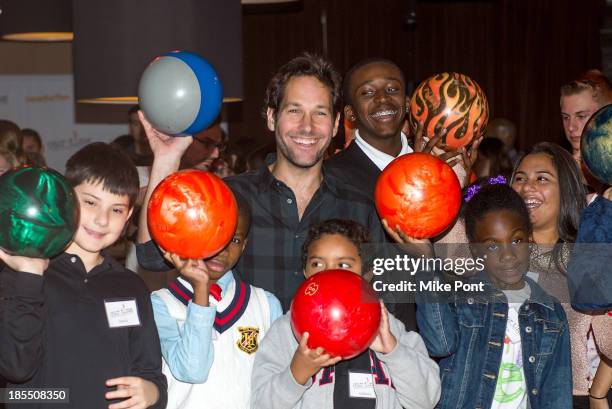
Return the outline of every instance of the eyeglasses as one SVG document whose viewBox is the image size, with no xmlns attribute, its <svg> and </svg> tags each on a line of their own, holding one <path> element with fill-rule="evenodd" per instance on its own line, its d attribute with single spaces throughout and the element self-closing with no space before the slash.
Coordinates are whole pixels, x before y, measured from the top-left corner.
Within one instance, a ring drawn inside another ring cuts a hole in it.
<svg viewBox="0 0 612 409">
<path fill-rule="evenodd" d="M 214 148 L 218 148 L 220 152 L 225 150 L 226 146 L 224 142 L 220 141 L 218 142 L 213 140 L 209 138 L 206 138 L 202 140 L 197 138 L 193 138 L 193 140 L 199 143 L 209 150 L 213 150 Z"/>
</svg>

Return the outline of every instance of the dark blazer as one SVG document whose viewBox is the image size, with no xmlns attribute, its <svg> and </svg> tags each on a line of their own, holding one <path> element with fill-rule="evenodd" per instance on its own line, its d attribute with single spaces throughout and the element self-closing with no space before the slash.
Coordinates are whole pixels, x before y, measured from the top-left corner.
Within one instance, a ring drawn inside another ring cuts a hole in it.
<svg viewBox="0 0 612 409">
<path fill-rule="evenodd" d="M 380 171 L 377 166 L 373 163 L 361 149 L 354 140 L 347 148 L 333 156 L 324 162 L 324 166 L 327 171 L 346 183 L 358 188 L 373 199 L 375 185 Z"/>
<path fill-rule="evenodd" d="M 381 171 L 360 148 L 354 140 L 347 148 L 325 161 L 324 164 L 325 171 L 333 175 L 347 184 L 351 185 L 370 197 L 374 200 L 374 191 L 377 179 Z M 399 303 L 392 305 L 387 305 L 389 309 L 394 315 L 398 319 L 405 324 L 407 330 L 412 331 L 417 331 L 415 303 Z M 391 238 L 387 237 L 388 242 L 394 242 Z"/>
</svg>

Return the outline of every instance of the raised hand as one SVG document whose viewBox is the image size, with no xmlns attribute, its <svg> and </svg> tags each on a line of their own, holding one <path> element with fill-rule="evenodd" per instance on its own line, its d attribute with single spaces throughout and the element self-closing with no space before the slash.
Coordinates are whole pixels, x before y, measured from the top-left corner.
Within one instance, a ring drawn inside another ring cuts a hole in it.
<svg viewBox="0 0 612 409">
<path fill-rule="evenodd" d="M 415 138 L 414 151 L 419 152 L 428 153 L 433 155 L 450 164 L 449 161 L 461 153 L 457 151 L 446 152 L 438 146 L 442 138 L 446 133 L 447 129 L 441 129 L 437 131 L 434 137 L 430 139 L 424 135 L 424 128 L 422 123 L 418 123 Z"/>
<path fill-rule="evenodd" d="M 146 118 L 142 110 L 137 113 L 142 124 L 150 146 L 155 158 L 162 157 L 167 160 L 180 160 L 180 159 L 193 140 L 192 136 L 180 136 L 176 137 L 165 134 L 155 129 L 152 125 Z"/>
<path fill-rule="evenodd" d="M 389 315 L 388 311 L 384 305 L 383 301 L 380 301 L 381 311 L 381 319 L 379 328 L 378 333 L 369 348 L 374 351 L 380 353 L 387 354 L 391 352 L 395 348 L 397 344 L 397 340 L 395 336 L 391 333 L 390 328 L 388 315 Z"/>
</svg>

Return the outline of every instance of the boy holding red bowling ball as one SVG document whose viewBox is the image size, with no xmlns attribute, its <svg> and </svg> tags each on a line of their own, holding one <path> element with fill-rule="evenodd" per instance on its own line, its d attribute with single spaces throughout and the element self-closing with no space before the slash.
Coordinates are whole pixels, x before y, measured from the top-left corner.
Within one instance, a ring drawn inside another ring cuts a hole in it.
<svg viewBox="0 0 612 409">
<path fill-rule="evenodd" d="M 367 350 L 351 360 L 330 356 L 321 347 L 308 348 L 308 332 L 298 342 L 292 332 L 289 312 L 276 321 L 266 336 L 256 357 L 252 375 L 251 406 L 258 409 L 309 408 L 361 409 L 370 408 L 434 408 L 440 394 L 440 381 L 437 364 L 429 358 L 423 341 L 417 333 L 406 331 L 404 325 L 391 315 L 381 302 L 381 322 L 378 334 Z M 369 242 L 368 234 L 363 226 L 353 221 L 332 219 L 311 228 L 303 247 L 304 274 L 307 278 L 319 272 L 331 269 L 345 269 L 361 275 L 363 271 L 363 263 L 360 246 Z"/>
<path fill-rule="evenodd" d="M 66 177 L 75 190 L 80 209 L 80 222 L 73 240 L 62 254 L 50 260 L 46 260 L 1 254 L 9 274 L 25 272 L 43 275 L 42 300 L 44 307 L 44 329 L 40 334 L 41 352 L 22 357 L 24 368 L 35 367 L 34 373 L 24 383 L 8 385 L 13 388 L 68 388 L 68 403 L 60 407 L 76 408 L 165 408 L 167 383 L 161 371 L 161 353 L 148 290 L 139 277 L 102 252 L 119 238 L 132 212 L 139 188 L 138 174 L 130 159 L 116 148 L 104 143 L 93 143 L 82 148 L 69 159 L 66 166 Z M 18 403 L 19 408 L 43 408 L 44 403 Z"/>
<path fill-rule="evenodd" d="M 180 408 L 200 408 L 205 401 L 207 408 L 232 409 L 248 409 L 251 380 L 250 376 L 259 343 L 274 321 L 283 314 L 280 302 L 271 293 L 245 283 L 232 270 L 245 248 L 251 220 L 249 205 L 240 194 L 234 193 L 238 206 L 238 220 L 236 230 L 230 242 L 217 254 L 207 259 L 187 260 L 170 253 L 163 254 L 179 271 L 180 275 L 168 287 L 154 292 L 151 297 L 164 360 L 164 371 L 169 381 L 167 409 Z"/>
</svg>

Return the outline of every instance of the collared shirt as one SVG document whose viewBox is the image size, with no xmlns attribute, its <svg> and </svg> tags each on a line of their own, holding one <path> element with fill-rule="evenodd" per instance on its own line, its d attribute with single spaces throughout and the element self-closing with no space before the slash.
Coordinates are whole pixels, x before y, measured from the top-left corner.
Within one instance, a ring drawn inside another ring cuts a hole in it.
<svg viewBox="0 0 612 409">
<path fill-rule="evenodd" d="M 161 343 L 162 353 L 174 377 L 182 382 L 201 383 L 206 380 L 214 359 L 214 352 L 212 340 L 213 326 L 217 310 L 214 299 L 210 296 L 211 303 L 207 308 L 190 301 L 187 307 L 187 317 L 181 331 L 177 324 L 177 320 L 171 316 L 165 303 L 159 295 L 152 293 L 151 298 L 155 319 Z M 270 309 L 270 324 L 282 315 L 282 308 L 279 301 L 267 291 L 266 295 Z M 227 289 L 235 280 L 231 270 L 223 275 L 217 282 L 221 289 L 222 299 L 226 294 Z M 188 291 L 193 292 L 193 288 L 189 282 L 181 277 L 177 278 Z"/>
<path fill-rule="evenodd" d="M 358 146 L 381 171 L 392 161 L 397 158 L 377 149 L 364 140 L 360 135 L 359 130 L 355 130 L 355 141 Z M 409 146 L 407 138 L 405 134 L 401 132 L 401 150 L 397 157 L 401 156 L 408 153 L 412 153 L 413 149 Z"/>
<path fill-rule="evenodd" d="M 162 367 L 161 352 L 148 290 L 141 278 L 126 269 L 111 257 L 105 257 L 102 263 L 88 272 L 78 256 L 66 252 L 51 260 L 43 278 L 45 319 L 42 341 L 43 352 L 36 365 L 37 371 L 30 380 L 21 384 L 8 386 L 15 388 L 69 388 L 69 404 L 57 407 L 78 409 L 107 407 L 112 401 L 106 400 L 105 394 L 115 388 L 108 388 L 105 383 L 108 379 L 126 376 L 140 377 L 155 383 L 159 392 L 159 398 L 153 408 L 165 408 L 167 398 L 167 385 L 165 376 L 161 372 Z M 107 313 L 107 302 L 133 300 L 140 324 L 135 326 L 111 325 L 112 316 Z M 46 408 L 44 403 L 20 403 L 13 407 L 22 409 Z"/>
<path fill-rule="evenodd" d="M 252 213 L 252 222 L 246 247 L 235 269 L 246 282 L 275 293 L 286 311 L 295 292 L 304 279 L 301 259 L 302 247 L 309 229 L 312 225 L 332 218 L 349 219 L 356 221 L 367 227 L 374 243 L 384 243 L 384 234 L 373 203 L 370 198 L 355 188 L 342 182 L 323 170 L 323 181 L 306 208 L 301 219 L 299 218 L 295 194 L 288 186 L 274 177 L 267 167 L 276 160 L 276 154 L 271 154 L 266 158 L 266 162 L 258 171 L 250 172 L 224 179 L 231 188 L 243 196 L 250 205 Z M 139 262 L 143 268 L 154 270 L 167 268 L 157 247 L 151 241 L 137 246 L 137 253 Z"/>
</svg>

